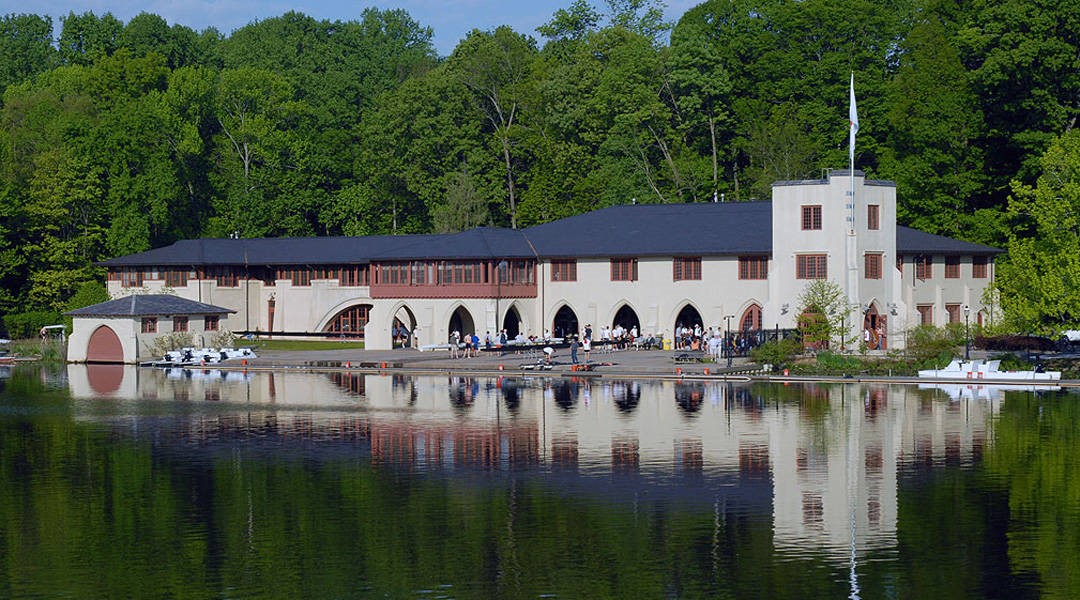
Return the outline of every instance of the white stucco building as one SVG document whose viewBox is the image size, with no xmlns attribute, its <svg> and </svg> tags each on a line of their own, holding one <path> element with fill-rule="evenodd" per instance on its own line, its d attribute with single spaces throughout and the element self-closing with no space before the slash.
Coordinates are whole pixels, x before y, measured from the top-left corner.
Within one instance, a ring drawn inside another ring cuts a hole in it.
<svg viewBox="0 0 1080 600">
<path fill-rule="evenodd" d="M 134 294 L 71 311 L 65 314 L 73 316 L 73 331 L 67 343 L 68 362 L 100 362 L 133 364 L 154 355 L 155 342 L 160 336 L 178 333 L 183 334 L 195 347 L 205 347 L 213 344 L 211 340 L 229 325 L 227 319 L 232 310 L 166 294 Z"/>
<path fill-rule="evenodd" d="M 452 331 L 517 335 L 571 335 L 587 325 L 637 327 L 639 334 L 670 335 L 679 324 L 748 334 L 796 327 L 798 298 L 812 279 L 830 279 L 844 288 L 852 309 L 851 338 L 866 330 L 881 334 L 883 348 L 902 346 L 906 330 L 919 323 L 986 322 L 990 310 L 980 302 L 993 277 L 993 258 L 1000 250 L 912 230 L 896 224 L 896 188 L 891 182 L 867 180 L 861 172 L 833 171 L 825 179 L 776 182 L 771 201 L 761 202 L 614 206 L 522 230 L 479 228 L 455 234 L 317 238 L 187 240 L 162 248 L 102 262 L 109 272 L 109 292 L 115 295 L 166 290 L 181 297 L 234 310 L 229 326 L 235 331 L 277 336 L 362 337 L 369 349 L 391 349 L 404 329 L 416 334 L 420 344 L 445 343 Z"/>
</svg>

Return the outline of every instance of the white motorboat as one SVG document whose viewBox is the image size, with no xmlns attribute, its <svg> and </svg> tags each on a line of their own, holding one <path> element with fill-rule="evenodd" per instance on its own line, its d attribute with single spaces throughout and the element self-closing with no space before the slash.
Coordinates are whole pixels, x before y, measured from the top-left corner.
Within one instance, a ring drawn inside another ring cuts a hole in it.
<svg viewBox="0 0 1080 600">
<path fill-rule="evenodd" d="M 1056 381 L 1060 379 L 1061 371 L 1044 371 L 1040 369 L 1021 371 L 1004 371 L 1000 369 L 1000 360 L 974 360 L 966 361 L 957 359 L 951 361 L 944 369 L 938 369 L 920 370 L 917 375 L 921 378 L 948 379 L 1010 381 Z"/>
</svg>

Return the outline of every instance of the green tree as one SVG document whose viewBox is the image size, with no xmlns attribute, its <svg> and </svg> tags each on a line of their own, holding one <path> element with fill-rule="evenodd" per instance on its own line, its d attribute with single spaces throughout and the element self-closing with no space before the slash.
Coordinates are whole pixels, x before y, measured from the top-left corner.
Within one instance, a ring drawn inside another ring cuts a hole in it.
<svg viewBox="0 0 1080 600">
<path fill-rule="evenodd" d="M 9 85 L 23 81 L 54 66 L 55 50 L 52 45 L 52 21 L 50 17 L 25 14 L 0 15 L 0 97 Z"/>
<path fill-rule="evenodd" d="M 731 82 L 723 67 L 720 53 L 705 29 L 688 22 L 672 33 L 669 79 L 671 83 L 669 88 L 680 126 L 690 140 L 707 140 L 707 145 L 701 143 L 695 148 L 699 156 L 707 156 L 711 165 L 711 190 L 714 196 L 721 190 L 721 138 L 726 121 L 730 118 Z"/>
<path fill-rule="evenodd" d="M 124 25 L 109 12 L 98 18 L 92 11 L 77 15 L 71 11 L 67 16 L 61 18 L 62 28 L 58 43 L 59 60 L 65 65 L 88 65 L 99 57 L 110 55 L 118 48 L 118 39 Z"/>
<path fill-rule="evenodd" d="M 1074 128 L 1080 113 L 1080 71 L 1077 67 L 1077 57 L 1080 53 L 1080 12 L 1074 2 L 1067 0 L 1003 0 L 995 2 L 982 1 L 971 3 L 965 28 L 958 35 L 959 43 L 977 95 L 982 101 L 987 127 L 986 144 L 995 150 L 987 155 L 987 166 L 991 180 L 991 190 L 997 191 L 996 206 L 1004 204 L 1003 195 L 1008 192 L 1008 181 L 1014 178 L 1031 185 L 1041 173 L 1040 157 L 1056 137 Z"/>
<path fill-rule="evenodd" d="M 205 63 L 208 58 L 205 54 L 198 35 L 190 28 L 179 25 L 169 27 L 165 20 L 157 15 L 144 12 L 132 18 L 117 35 L 117 48 L 127 48 L 135 57 L 142 57 L 152 52 L 163 56 L 168 67 L 174 69 L 185 66 L 193 66 Z"/>
<path fill-rule="evenodd" d="M 221 72 L 214 108 L 220 130 L 218 146 L 222 159 L 216 172 L 218 196 L 215 200 L 215 214 L 208 225 L 208 230 L 215 235 L 239 234 L 245 237 L 268 235 L 278 226 L 272 204 L 279 191 L 276 187 L 276 147 L 288 137 L 285 126 L 295 107 L 292 103 L 292 88 L 284 78 L 273 72 L 248 67 Z"/>
<path fill-rule="evenodd" d="M 483 195 L 488 198 L 501 198 L 497 155 L 489 151 L 482 130 L 485 124 L 476 117 L 469 92 L 444 64 L 418 77 L 405 81 L 401 87 L 378 98 L 373 109 L 365 114 L 357 137 L 364 140 L 356 169 L 356 184 L 363 187 L 365 197 L 371 197 L 367 212 L 351 217 L 368 223 L 363 230 L 375 233 L 394 233 L 430 231 L 430 212 L 446 201 L 443 177 L 465 167 L 474 174 L 473 184 L 483 188 Z M 493 178 L 485 175 L 492 172 L 497 173 Z"/>
<path fill-rule="evenodd" d="M 654 43 L 658 43 L 665 33 L 671 29 L 671 24 L 663 19 L 663 10 L 664 4 L 658 0 L 604 0 L 608 10 L 607 15 L 611 28 L 622 28 L 651 40 Z"/>
<path fill-rule="evenodd" d="M 502 26 L 491 32 L 472 31 L 456 48 L 449 59 L 449 69 L 470 91 L 477 110 L 484 120 L 502 161 L 509 224 L 513 228 L 517 228 L 517 207 L 518 201 L 517 180 L 523 159 L 518 153 L 517 148 L 522 121 L 532 99 L 532 68 L 537 56 L 537 51 L 533 40 L 515 32 L 508 27 Z"/>
<path fill-rule="evenodd" d="M 999 260 L 995 281 L 1006 321 L 1019 331 L 1034 331 L 1047 332 L 1078 327 L 1080 323 L 1080 132 L 1073 130 L 1056 140 L 1042 157 L 1042 173 L 1034 187 L 1016 180 L 1008 207 L 1008 215 L 1012 223 L 1007 256 Z"/>
<path fill-rule="evenodd" d="M 432 212 L 432 224 L 436 233 L 449 233 L 462 231 L 489 224 L 490 218 L 487 199 L 483 197 L 467 171 L 462 171 L 448 175 L 446 186 L 446 202 L 435 207 Z"/>
<path fill-rule="evenodd" d="M 596 30 L 601 18 L 600 13 L 585 0 L 576 0 L 567 8 L 557 9 L 551 20 L 537 28 L 537 32 L 544 37 L 556 42 L 564 40 L 581 40 L 588 34 Z"/>
<path fill-rule="evenodd" d="M 985 135 L 981 109 L 957 47 L 959 5 L 949 0 L 928 2 L 901 45 L 898 73 L 887 84 L 883 99 L 888 108 L 883 129 L 886 135 L 880 166 L 883 174 L 896 182 L 899 189 L 897 215 L 899 222 L 928 232 L 990 243 L 997 236 L 987 233 L 990 215 L 982 212 L 974 219 L 970 209 L 984 207 L 986 184 L 984 147 L 978 141 Z"/>
<path fill-rule="evenodd" d="M 802 333 L 804 342 L 808 344 L 828 344 L 832 342 L 848 342 L 846 326 L 851 310 L 844 292 L 840 285 L 833 281 L 824 279 L 815 279 L 808 283 L 798 298 L 797 310 L 799 314 L 799 327 Z"/>
</svg>

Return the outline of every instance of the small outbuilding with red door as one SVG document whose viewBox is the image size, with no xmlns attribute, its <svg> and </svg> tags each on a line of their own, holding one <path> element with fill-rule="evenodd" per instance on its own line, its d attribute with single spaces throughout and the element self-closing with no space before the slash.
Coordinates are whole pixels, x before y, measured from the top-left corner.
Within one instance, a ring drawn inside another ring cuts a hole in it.
<svg viewBox="0 0 1080 600">
<path fill-rule="evenodd" d="M 67 361 L 72 362 L 121 363 L 133 364 L 156 356 L 155 343 L 161 336 L 172 335 L 188 340 L 191 346 L 214 345 L 214 338 L 224 331 L 227 317 L 236 311 L 167 294 L 136 294 L 70 311 L 66 314 L 73 317 L 73 331 L 68 342 Z"/>
</svg>

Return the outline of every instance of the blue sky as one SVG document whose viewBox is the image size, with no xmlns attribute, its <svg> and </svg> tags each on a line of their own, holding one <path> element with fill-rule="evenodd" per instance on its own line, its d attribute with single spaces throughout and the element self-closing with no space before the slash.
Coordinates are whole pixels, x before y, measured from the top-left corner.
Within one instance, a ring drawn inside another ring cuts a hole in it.
<svg viewBox="0 0 1080 600">
<path fill-rule="evenodd" d="M 98 15 L 109 12 L 124 22 L 143 11 L 161 16 L 170 24 L 180 24 L 199 30 L 212 26 L 226 35 L 252 21 L 280 15 L 292 9 L 319 19 L 340 20 L 356 20 L 365 7 L 374 6 L 381 9 L 403 8 L 420 23 L 433 28 L 435 46 L 440 55 L 448 55 L 471 28 L 492 29 L 501 25 L 509 25 L 519 32 L 538 37 L 534 28 L 548 21 L 556 10 L 569 6 L 573 0 L 390 0 L 386 2 L 335 0 L 292 0 L 287 2 L 276 0 L 39 0 L 21 10 L 1 9 L 1 13 L 24 12 L 53 16 L 55 34 L 60 32 L 60 18 L 71 12 L 80 13 L 91 11 Z M 702 0 L 667 0 L 666 18 L 673 21 Z M 594 7 L 603 5 L 602 0 L 592 0 Z"/>
</svg>

